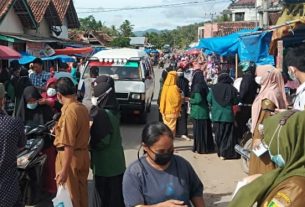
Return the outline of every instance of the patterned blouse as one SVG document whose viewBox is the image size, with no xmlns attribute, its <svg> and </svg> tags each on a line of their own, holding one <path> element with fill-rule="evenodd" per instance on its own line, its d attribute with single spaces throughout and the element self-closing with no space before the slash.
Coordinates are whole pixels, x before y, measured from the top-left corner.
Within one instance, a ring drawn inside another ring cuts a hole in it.
<svg viewBox="0 0 305 207">
<path fill-rule="evenodd" d="M 17 172 L 17 155 L 18 149 L 24 146 L 26 142 L 24 131 L 24 127 L 22 121 L 18 119 L 15 119 L 7 115 L 0 111 L 0 176 L 0 206 L 10 207 L 15 206 L 18 201 L 20 194 Z"/>
</svg>

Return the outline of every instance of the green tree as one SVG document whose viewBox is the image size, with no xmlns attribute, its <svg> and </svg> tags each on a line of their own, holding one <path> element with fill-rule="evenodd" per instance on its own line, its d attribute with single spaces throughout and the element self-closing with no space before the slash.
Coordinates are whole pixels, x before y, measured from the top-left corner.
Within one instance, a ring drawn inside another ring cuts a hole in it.
<svg viewBox="0 0 305 207">
<path fill-rule="evenodd" d="M 116 38 L 109 44 L 113 47 L 129 47 L 130 45 L 130 39 L 127 37 L 123 37 L 121 36 Z"/>
<path fill-rule="evenodd" d="M 129 20 L 125 20 L 120 27 L 121 36 L 125 37 L 129 37 L 134 36 L 133 31 L 134 27 Z"/>
<path fill-rule="evenodd" d="M 83 18 L 81 18 L 79 19 L 80 23 L 80 30 L 85 31 L 100 31 L 104 29 L 105 27 L 101 21 L 100 20 L 98 21 L 93 17 L 95 16 L 90 15 L 90 16 Z"/>
</svg>

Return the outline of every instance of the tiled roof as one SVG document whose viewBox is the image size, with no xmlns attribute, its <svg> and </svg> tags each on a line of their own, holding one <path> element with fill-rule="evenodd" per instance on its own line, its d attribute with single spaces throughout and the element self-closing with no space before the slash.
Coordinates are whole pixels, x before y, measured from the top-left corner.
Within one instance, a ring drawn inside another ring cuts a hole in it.
<svg viewBox="0 0 305 207">
<path fill-rule="evenodd" d="M 71 28 L 78 28 L 80 25 L 76 11 L 72 0 L 52 0 L 54 4 L 60 19 L 63 24 L 63 22 L 65 17 L 67 18 L 68 22 L 68 27 Z"/>
<path fill-rule="evenodd" d="M 256 4 L 256 0 L 240 0 L 236 2 L 235 1 L 234 5 L 255 5 Z"/>
<path fill-rule="evenodd" d="M 15 0 L 0 0 L 0 20 L 3 18 L 10 8 L 12 4 L 14 1 Z"/>
<path fill-rule="evenodd" d="M 37 22 L 36 22 L 32 12 L 26 0 L 0 0 L 0 21 L 3 19 L 8 12 L 11 7 L 13 7 L 16 14 L 19 18 L 23 26 L 28 28 L 35 29 L 37 26 Z"/>
<path fill-rule="evenodd" d="M 34 15 L 37 22 L 39 23 L 45 18 L 50 26 L 61 26 L 62 24 L 54 4 L 52 1 L 53 0 L 28 0 L 28 2 Z"/>
<path fill-rule="evenodd" d="M 31 8 L 32 11 L 34 15 L 37 22 L 40 23 L 43 19 L 46 11 L 49 6 L 51 0 L 28 0 L 28 3 Z"/>
</svg>

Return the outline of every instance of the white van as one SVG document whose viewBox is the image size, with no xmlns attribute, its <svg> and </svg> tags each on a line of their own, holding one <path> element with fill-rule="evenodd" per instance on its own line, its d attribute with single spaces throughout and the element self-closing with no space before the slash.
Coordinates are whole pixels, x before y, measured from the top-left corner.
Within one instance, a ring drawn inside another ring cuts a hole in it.
<svg viewBox="0 0 305 207">
<path fill-rule="evenodd" d="M 147 114 L 150 110 L 152 98 L 154 93 L 155 82 L 154 72 L 149 57 L 144 50 L 122 48 L 124 49 L 113 49 L 101 51 L 92 56 L 87 63 L 83 74 L 79 83 L 78 89 L 81 90 L 84 80 L 90 76 L 90 68 L 95 66 L 99 68 L 99 75 L 110 75 L 115 81 L 115 88 L 116 96 L 120 105 L 121 111 L 123 113 L 131 113 L 140 116 L 141 122 L 146 123 Z"/>
</svg>

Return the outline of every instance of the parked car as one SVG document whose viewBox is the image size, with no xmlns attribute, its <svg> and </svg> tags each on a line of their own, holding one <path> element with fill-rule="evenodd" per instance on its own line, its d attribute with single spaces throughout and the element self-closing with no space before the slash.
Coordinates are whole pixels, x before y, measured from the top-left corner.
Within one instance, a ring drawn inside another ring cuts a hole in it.
<svg viewBox="0 0 305 207">
<path fill-rule="evenodd" d="M 155 78 L 153 68 L 150 62 L 150 59 L 144 50 L 122 48 L 124 49 L 114 49 L 101 51 L 92 56 L 86 64 L 84 72 L 79 83 L 78 89 L 81 90 L 85 78 L 89 78 L 90 67 L 99 67 L 99 75 L 110 75 L 115 81 L 115 90 L 118 101 L 120 105 L 121 111 L 124 114 L 133 114 L 139 116 L 142 123 L 145 123 L 147 118 L 147 114 L 150 110 L 152 100 L 154 92 L 155 82 Z"/>
</svg>

